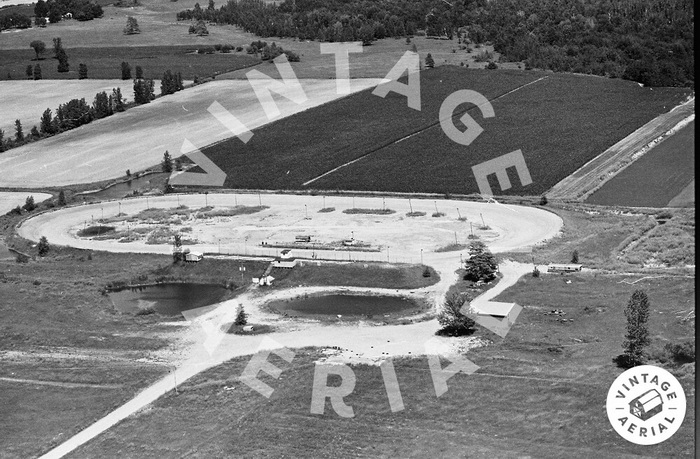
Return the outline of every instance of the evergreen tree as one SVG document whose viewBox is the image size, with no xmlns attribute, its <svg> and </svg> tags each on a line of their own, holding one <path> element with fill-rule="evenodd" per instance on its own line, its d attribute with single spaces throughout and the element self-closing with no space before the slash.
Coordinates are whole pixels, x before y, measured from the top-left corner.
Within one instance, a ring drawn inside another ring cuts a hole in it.
<svg viewBox="0 0 700 459">
<path fill-rule="evenodd" d="M 64 73 L 69 71 L 70 70 L 69 66 L 68 57 L 65 51 L 61 48 L 58 52 L 57 54 L 58 64 L 57 71 L 61 73 Z"/>
<path fill-rule="evenodd" d="M 112 96 L 114 105 L 113 106 L 113 111 L 116 112 L 122 112 L 125 110 L 123 97 L 122 97 L 120 88 L 115 88 L 114 87 Z"/>
<path fill-rule="evenodd" d="M 33 211 L 37 207 L 35 203 L 35 201 L 32 195 L 31 195 L 26 198 L 24 206 L 21 208 L 29 212 Z"/>
<path fill-rule="evenodd" d="M 571 263 L 575 263 L 578 264 L 579 262 L 579 255 L 578 250 L 575 250 L 572 252 Z"/>
<path fill-rule="evenodd" d="M 35 124 L 31 129 L 30 132 L 30 136 L 35 139 L 37 139 L 40 137 L 40 133 Z"/>
<path fill-rule="evenodd" d="M 79 73 L 79 79 L 87 79 L 88 77 L 88 72 L 87 65 L 83 63 L 80 63 L 79 66 L 78 75 Z"/>
<path fill-rule="evenodd" d="M 53 118 L 51 109 L 47 108 L 43 113 L 40 120 L 40 133 L 51 135 L 55 133 L 54 129 Z"/>
<path fill-rule="evenodd" d="M 475 281 L 489 281 L 495 278 L 495 273 L 497 269 L 497 265 L 495 257 L 488 249 L 484 243 L 479 241 L 473 241 L 469 247 L 469 257 L 465 262 L 465 272 L 464 279 Z"/>
<path fill-rule="evenodd" d="M 239 326 L 243 326 L 247 324 L 247 319 L 248 315 L 245 312 L 243 307 L 241 303 L 237 308 L 236 317 L 234 323 L 234 324 Z"/>
<path fill-rule="evenodd" d="M 173 168 L 173 164 L 171 156 L 167 150 L 166 150 L 164 154 L 162 164 L 161 162 L 162 170 L 162 171 L 168 173 L 172 172 Z"/>
<path fill-rule="evenodd" d="M 62 189 L 59 193 L 57 202 L 58 206 L 65 206 L 67 202 L 66 201 L 65 193 Z"/>
<path fill-rule="evenodd" d="M 136 66 L 135 69 L 135 78 L 138 79 L 143 79 L 143 70 L 141 66 Z"/>
<path fill-rule="evenodd" d="M 4 131 L 1 129 L 0 129 L 0 152 L 6 151 L 5 150 Z"/>
<path fill-rule="evenodd" d="M 131 79 L 131 69 L 130 65 L 126 62 L 123 61 L 121 64 L 121 79 L 123 80 L 127 80 Z"/>
<path fill-rule="evenodd" d="M 42 236 L 39 241 L 37 247 L 39 255 L 42 257 L 48 254 L 50 247 L 49 243 L 46 237 Z"/>
<path fill-rule="evenodd" d="M 28 79 L 32 78 L 33 74 L 33 67 L 30 63 L 26 68 L 26 73 L 27 79 Z"/>
<path fill-rule="evenodd" d="M 136 19 L 132 16 L 128 16 L 127 19 L 127 23 L 123 30 L 123 33 L 129 35 L 135 34 L 139 34 L 140 32 L 140 28 Z"/>
<path fill-rule="evenodd" d="M 57 37 L 53 39 L 54 58 L 58 58 L 60 52 L 63 51 L 62 43 L 61 38 Z"/>
<path fill-rule="evenodd" d="M 425 60 L 425 64 L 426 68 L 434 68 L 435 63 L 433 58 L 431 54 L 429 53 L 428 53 Z"/>
<path fill-rule="evenodd" d="M 40 65 L 37 63 L 34 68 L 33 74 L 34 78 L 34 80 L 41 80 L 42 78 L 42 73 Z"/>
<path fill-rule="evenodd" d="M 636 290 L 632 295 L 624 312 L 627 319 L 627 331 L 623 345 L 626 366 L 631 367 L 639 365 L 643 363 L 643 353 L 644 349 L 650 342 L 648 335 L 647 323 L 649 316 L 649 302 L 647 294 L 642 290 Z"/>
<path fill-rule="evenodd" d="M 24 140 L 24 136 L 22 127 L 21 123 L 19 119 L 18 118 L 15 122 L 15 140 L 18 142 L 23 142 Z"/>
</svg>

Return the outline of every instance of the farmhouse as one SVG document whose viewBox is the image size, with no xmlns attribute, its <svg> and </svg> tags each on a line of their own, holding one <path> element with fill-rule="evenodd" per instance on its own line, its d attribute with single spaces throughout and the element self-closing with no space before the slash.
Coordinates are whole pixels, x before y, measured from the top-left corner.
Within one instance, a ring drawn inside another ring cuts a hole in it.
<svg viewBox="0 0 700 459">
<path fill-rule="evenodd" d="M 582 264 L 549 264 L 548 267 L 547 272 L 561 272 L 559 273 L 568 272 L 580 272 L 582 268 Z"/>
</svg>

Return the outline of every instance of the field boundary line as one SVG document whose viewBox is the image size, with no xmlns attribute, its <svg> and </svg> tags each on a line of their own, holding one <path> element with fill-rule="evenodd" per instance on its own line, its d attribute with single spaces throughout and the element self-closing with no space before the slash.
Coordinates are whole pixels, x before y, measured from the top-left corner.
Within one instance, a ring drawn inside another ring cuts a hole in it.
<svg viewBox="0 0 700 459">
<path fill-rule="evenodd" d="M 0 377 L 0 381 L 15 383 L 24 383 L 29 384 L 51 386 L 67 388 L 88 388 L 111 389 L 116 389 L 122 387 L 122 385 L 116 384 L 101 384 L 79 383 L 62 382 L 54 381 L 39 380 L 16 378 Z"/>
<path fill-rule="evenodd" d="M 422 128 L 420 128 L 413 132 L 403 136 L 399 139 L 390 141 L 379 146 L 356 158 L 338 166 L 322 174 L 303 183 L 302 186 L 307 186 L 316 181 L 345 167 L 353 164 L 385 148 L 399 143 L 409 138 L 420 134 L 442 123 L 443 119 L 438 116 L 437 120 Z M 521 85 L 495 97 L 487 101 L 492 102 L 500 99 L 521 89 L 550 77 L 547 75 Z M 474 109 L 480 108 L 480 105 L 472 105 L 465 109 L 452 113 L 450 118 L 454 119 Z"/>
<path fill-rule="evenodd" d="M 632 164 L 664 140 L 685 127 L 695 119 L 694 107 L 695 101 L 694 96 L 668 111 L 656 117 L 613 145 L 552 187 L 546 194 L 551 199 L 568 199 L 578 201 L 584 201 L 607 182 Z"/>
</svg>

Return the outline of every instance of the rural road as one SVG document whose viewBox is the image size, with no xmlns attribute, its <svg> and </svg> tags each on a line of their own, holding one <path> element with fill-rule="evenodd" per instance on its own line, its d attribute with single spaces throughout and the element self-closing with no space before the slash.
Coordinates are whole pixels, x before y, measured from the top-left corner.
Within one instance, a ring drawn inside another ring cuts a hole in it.
<svg viewBox="0 0 700 459">
<path fill-rule="evenodd" d="M 176 370 L 137 394 L 134 398 L 47 453 L 44 458 L 62 457 L 157 399 L 196 374 L 233 358 L 253 354 L 261 349 L 282 348 L 292 349 L 309 346 L 343 348 L 341 360 L 350 363 L 375 363 L 394 356 L 435 354 L 449 356 L 469 345 L 468 339 L 438 338 L 434 334 L 438 327 L 436 319 L 405 325 L 370 326 L 361 324 L 335 325 L 300 323 L 291 330 L 256 336 L 231 335 L 222 331 L 223 326 L 233 321 L 237 304 L 243 301 L 253 321 L 264 321 L 267 315 L 258 308 L 271 299 L 319 291 L 352 291 L 380 294 L 396 294 L 396 290 L 337 287 L 308 287 L 260 294 L 255 288 L 199 316 L 195 310 L 184 314 L 191 324 L 181 331 L 181 342 L 185 343 L 174 362 Z M 395 250 L 416 253 L 425 246 L 433 249 L 454 242 L 452 225 L 466 225 L 455 216 L 403 218 L 409 206 L 406 200 L 394 198 L 384 200 L 380 197 L 332 197 L 324 204 L 339 207 L 380 208 L 383 204 L 398 211 L 389 216 L 343 214 L 339 211 L 313 215 L 314 224 L 321 231 L 342 238 L 351 229 L 364 240 L 381 245 L 390 240 Z M 485 239 L 494 252 L 511 251 L 529 247 L 558 235 L 562 225 L 560 217 L 541 209 L 498 204 L 440 200 L 413 200 L 413 211 L 433 212 L 435 204 L 445 209 L 459 207 L 461 215 L 474 222 L 483 214 L 492 228 Z M 44 235 L 54 244 L 108 251 L 170 253 L 170 245 L 154 245 L 78 239 L 74 232 L 99 211 L 116 215 L 117 201 L 69 208 L 45 213 L 25 221 L 18 231 L 24 237 L 35 240 Z M 305 225 L 306 220 L 299 217 L 312 200 L 319 209 L 321 196 L 265 195 L 261 200 L 270 208 L 260 213 L 233 217 L 228 227 L 245 227 L 249 235 L 286 225 L 286 232 L 297 233 L 296 225 Z M 427 297 L 438 307 L 448 287 L 456 281 L 455 271 L 460 265 L 460 252 L 438 252 L 428 250 L 420 252 L 424 263 L 433 267 L 441 276 L 439 283 L 402 295 Z M 505 261 L 499 268 L 504 278 L 483 298 L 490 299 L 512 284 L 533 267 Z M 207 197 L 210 206 L 231 206 L 235 204 L 258 205 L 258 195 L 213 194 Z M 121 201 L 121 212 L 136 213 L 145 208 L 145 197 Z M 149 199 L 148 206 L 169 208 L 178 206 L 178 198 L 173 195 Z M 203 206 L 201 195 L 179 196 L 180 205 Z M 238 249 L 241 243 L 233 241 L 226 248 Z M 295 249 L 296 256 L 311 255 Z M 207 227 L 208 223 L 202 220 L 199 225 Z M 248 254 L 255 250 L 251 242 Z M 377 257 L 375 253 L 365 253 L 369 257 Z"/>
</svg>

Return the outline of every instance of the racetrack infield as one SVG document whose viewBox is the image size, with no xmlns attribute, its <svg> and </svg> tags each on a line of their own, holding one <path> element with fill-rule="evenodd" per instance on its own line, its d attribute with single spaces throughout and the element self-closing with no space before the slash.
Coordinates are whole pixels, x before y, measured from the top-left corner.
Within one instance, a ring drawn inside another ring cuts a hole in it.
<svg viewBox="0 0 700 459">
<path fill-rule="evenodd" d="M 635 207 L 666 207 L 694 181 L 694 164 L 695 149 L 694 140 L 694 120 L 678 132 L 667 138 L 602 186 L 587 199 L 587 203 L 611 206 L 617 205 Z M 694 207 L 694 198 L 691 202 L 687 197 L 678 201 L 673 206 Z"/>
</svg>

